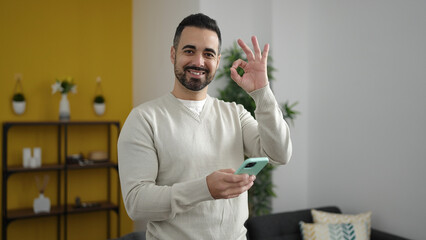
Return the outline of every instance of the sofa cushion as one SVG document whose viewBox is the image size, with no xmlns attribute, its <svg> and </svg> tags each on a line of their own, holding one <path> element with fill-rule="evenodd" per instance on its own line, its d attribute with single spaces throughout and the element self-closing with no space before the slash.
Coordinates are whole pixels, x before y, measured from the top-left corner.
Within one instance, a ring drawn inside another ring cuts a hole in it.
<svg viewBox="0 0 426 240">
<path fill-rule="evenodd" d="M 348 240 L 346 239 L 355 240 L 368 240 L 367 225 L 365 222 L 351 223 L 330 224 L 322 223 L 308 223 L 300 222 L 300 226 L 302 235 L 304 240 L 327 240 L 331 239 L 340 240 Z"/>
<path fill-rule="evenodd" d="M 346 223 L 350 223 L 365 222 L 367 225 L 368 236 L 372 235 L 371 234 L 371 212 L 369 212 L 353 215 L 345 214 L 341 214 L 331 213 L 323 211 L 312 209 L 311 211 L 314 223 L 326 223 L 333 224 Z"/>
</svg>

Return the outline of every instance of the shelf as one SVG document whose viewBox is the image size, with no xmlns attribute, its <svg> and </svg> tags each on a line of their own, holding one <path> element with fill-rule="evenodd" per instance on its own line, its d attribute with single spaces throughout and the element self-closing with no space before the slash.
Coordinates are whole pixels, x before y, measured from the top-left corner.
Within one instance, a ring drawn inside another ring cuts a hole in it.
<svg viewBox="0 0 426 240">
<path fill-rule="evenodd" d="M 85 165 L 80 166 L 79 164 L 69 164 L 65 165 L 61 164 L 45 164 L 40 167 L 36 168 L 25 168 L 21 165 L 15 165 L 7 167 L 8 168 L 3 170 L 8 176 L 12 174 L 21 173 L 35 172 L 52 171 L 63 170 L 66 168 L 65 167 L 70 170 L 86 169 L 107 168 L 113 168 L 117 169 L 118 168 L 118 164 L 113 162 L 107 161 L 109 162 L 102 162 Z"/>
<path fill-rule="evenodd" d="M 71 170 L 80 169 L 86 169 L 103 168 L 107 168 L 111 167 L 116 168 L 118 167 L 118 164 L 113 162 L 107 161 L 109 162 L 103 162 L 95 163 L 91 164 L 83 165 L 82 166 L 78 164 L 68 164 L 66 165 L 67 169 Z"/>
<path fill-rule="evenodd" d="M 115 121 L 87 121 L 81 120 L 83 121 L 24 121 L 4 122 L 3 125 L 6 126 L 36 126 L 55 125 L 103 125 L 101 124 L 110 125 L 119 125 L 119 122 Z"/>
<path fill-rule="evenodd" d="M 25 168 L 21 165 L 15 165 L 7 167 L 7 168 L 5 171 L 10 174 L 12 173 L 27 172 L 34 172 L 45 171 L 62 170 L 64 169 L 64 165 L 54 164 L 45 164 L 40 167 L 36 168 Z"/>
<path fill-rule="evenodd" d="M 43 217 L 63 215 L 64 213 L 64 206 L 52 206 L 50 213 L 34 213 L 33 208 L 28 208 L 8 210 L 7 213 L 7 221 L 11 221 L 21 219 L 25 219 L 37 217 Z M 83 208 L 75 208 L 74 205 L 67 205 L 67 213 L 69 214 L 78 213 L 82 213 L 100 211 L 111 210 L 118 211 L 118 206 L 112 203 L 108 202 L 100 202 L 100 206 Z"/>
<path fill-rule="evenodd" d="M 69 205 L 67 206 L 67 210 L 68 214 L 78 213 L 82 213 L 100 211 L 111 210 L 118 211 L 118 206 L 112 203 L 108 202 L 99 202 L 100 204 L 100 206 L 93 207 L 79 208 L 75 208 L 74 205 Z"/>
<path fill-rule="evenodd" d="M 11 221 L 19 219 L 24 219 L 36 217 L 55 216 L 60 215 L 64 213 L 64 208 L 59 206 L 52 206 L 50 212 L 48 213 L 34 213 L 33 208 L 16 209 L 7 211 L 7 221 Z"/>
<path fill-rule="evenodd" d="M 117 236 L 120 236 L 120 186 L 118 177 L 118 167 L 116 156 L 112 157 L 112 148 L 117 145 L 111 141 L 119 136 L 120 126 L 120 121 L 83 121 L 19 121 L 3 122 L 2 147 L 2 196 L 2 233 L 0 239 L 7 240 L 7 226 L 13 221 L 23 219 L 33 219 L 43 217 L 57 217 L 56 224 L 58 235 L 58 239 L 67 239 L 68 226 L 67 221 L 69 215 L 75 215 L 92 212 L 99 212 L 103 211 L 107 212 L 107 238 L 111 239 L 110 232 L 111 224 L 115 223 L 110 218 L 110 211 L 115 211 L 117 218 Z M 16 127 L 31 127 L 42 128 L 47 127 L 56 129 L 57 140 L 48 139 L 53 143 L 56 143 L 58 156 L 55 163 L 52 158 L 48 163 L 36 168 L 25 168 L 15 159 L 14 164 L 8 165 L 8 135 L 15 133 L 8 130 Z M 48 172 L 48 171 L 57 173 L 56 181 L 57 185 L 55 206 L 51 206 L 50 213 L 34 213 L 32 206 L 15 209 L 8 209 L 7 197 L 8 189 L 8 179 L 11 175 L 15 174 L 24 176 L 29 173 Z M 75 205 L 68 201 L 69 197 L 69 183 L 71 180 L 68 173 L 72 171 L 84 170 L 85 169 L 106 169 L 107 171 L 101 173 L 106 176 L 107 190 L 107 196 L 101 201 L 95 201 L 97 206 L 81 208 L 76 208 Z M 78 128 L 87 126 L 91 129 L 106 131 L 105 143 L 108 159 L 101 161 L 84 161 L 88 164 L 83 165 L 67 162 L 67 155 L 69 146 L 73 144 L 70 140 L 68 134 Z M 111 188 L 112 182 L 117 180 L 116 200 L 110 200 L 114 194 Z M 110 133 L 115 127 L 117 134 Z M 108 126 L 99 128 L 94 126 Z M 114 170 L 117 174 L 113 174 Z"/>
</svg>

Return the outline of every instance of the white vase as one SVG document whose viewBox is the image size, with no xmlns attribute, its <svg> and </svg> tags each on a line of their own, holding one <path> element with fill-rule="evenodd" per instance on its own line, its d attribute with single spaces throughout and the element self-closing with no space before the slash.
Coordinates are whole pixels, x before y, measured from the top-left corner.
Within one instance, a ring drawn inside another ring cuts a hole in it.
<svg viewBox="0 0 426 240">
<path fill-rule="evenodd" d="M 70 108 L 68 98 L 66 93 L 63 93 L 61 97 L 60 103 L 59 106 L 59 119 L 62 120 L 70 120 Z"/>
<path fill-rule="evenodd" d="M 26 108 L 26 102 L 24 101 L 12 101 L 12 104 L 14 112 L 18 115 L 20 115 L 24 113 Z"/>
<path fill-rule="evenodd" d="M 105 111 L 105 103 L 94 103 L 93 105 L 95 113 L 98 115 L 103 115 Z"/>
<path fill-rule="evenodd" d="M 33 209 L 35 213 L 47 212 L 48 213 L 50 212 L 51 204 L 50 200 L 47 196 L 46 198 L 43 193 L 40 193 L 38 198 L 34 199 L 33 204 Z"/>
</svg>

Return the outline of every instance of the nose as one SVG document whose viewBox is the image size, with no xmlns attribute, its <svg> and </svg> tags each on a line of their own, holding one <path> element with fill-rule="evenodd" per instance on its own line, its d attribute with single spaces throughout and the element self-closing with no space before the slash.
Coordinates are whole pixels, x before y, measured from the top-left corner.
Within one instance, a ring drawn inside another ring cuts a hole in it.
<svg viewBox="0 0 426 240">
<path fill-rule="evenodd" d="M 198 67 L 204 67 L 205 62 L 204 59 L 203 55 L 201 54 L 195 54 L 193 60 L 193 64 Z"/>
</svg>

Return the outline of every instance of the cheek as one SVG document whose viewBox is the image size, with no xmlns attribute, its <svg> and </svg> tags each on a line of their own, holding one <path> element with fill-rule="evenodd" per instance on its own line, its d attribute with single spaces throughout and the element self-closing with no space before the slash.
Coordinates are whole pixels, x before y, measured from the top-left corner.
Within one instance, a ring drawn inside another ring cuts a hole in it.
<svg viewBox="0 0 426 240">
<path fill-rule="evenodd" d="M 216 71 L 218 68 L 217 62 L 215 61 L 209 61 L 208 63 L 207 61 L 208 68 L 212 71 Z"/>
<path fill-rule="evenodd" d="M 175 65 L 176 65 L 183 68 L 184 67 L 189 64 L 190 64 L 191 61 L 189 61 L 191 60 L 185 57 L 180 57 L 175 60 Z"/>
</svg>

